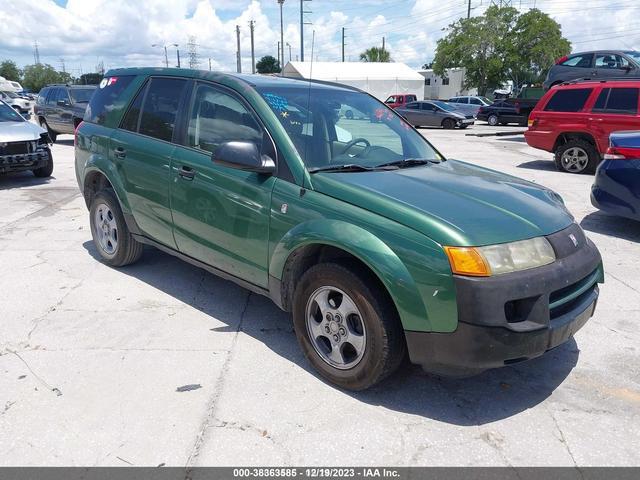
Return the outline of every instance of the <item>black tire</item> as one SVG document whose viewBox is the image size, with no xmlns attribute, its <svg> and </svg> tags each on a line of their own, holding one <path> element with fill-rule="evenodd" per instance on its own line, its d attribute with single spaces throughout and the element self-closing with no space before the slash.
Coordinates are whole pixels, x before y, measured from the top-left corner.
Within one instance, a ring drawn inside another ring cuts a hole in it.
<svg viewBox="0 0 640 480">
<path fill-rule="evenodd" d="M 50 140 L 53 143 L 55 143 L 57 139 L 57 133 L 52 130 L 44 118 L 40 118 L 40 126 L 45 129 L 46 129 Z"/>
<path fill-rule="evenodd" d="M 49 148 L 47 148 L 48 161 L 45 165 L 39 168 L 32 170 L 35 177 L 42 178 L 46 178 L 51 176 L 53 172 L 54 165 L 53 161 L 52 154 Z"/>
<path fill-rule="evenodd" d="M 91 202 L 90 211 L 90 225 L 94 244 L 103 261 L 107 264 L 114 267 L 119 267 L 131 264 L 137 261 L 143 253 L 143 244 L 135 240 L 128 229 L 118 201 L 113 189 L 103 189 L 96 194 Z M 101 206 L 106 206 L 111 214 L 110 219 L 115 222 L 117 230 L 117 240 L 112 252 L 107 251 L 102 245 L 99 236 L 96 213 L 99 208 L 104 208 Z"/>
<path fill-rule="evenodd" d="M 447 118 L 442 121 L 442 127 L 445 129 L 454 129 L 455 127 L 455 121 L 449 118 Z"/>
<path fill-rule="evenodd" d="M 491 126 L 497 126 L 500 122 L 499 123 L 499 118 L 497 115 L 493 114 L 491 114 L 487 119 L 487 123 Z"/>
<path fill-rule="evenodd" d="M 594 173 L 601 160 L 601 157 L 595 146 L 590 142 L 580 139 L 573 139 L 557 147 L 555 154 L 555 162 L 556 168 L 560 171 L 568 173 L 572 173 L 589 174 Z M 579 158 L 583 158 L 583 155 L 586 155 L 586 162 L 580 161 L 578 166 L 567 160 L 572 149 L 577 153 Z M 564 156 L 566 152 L 567 157 Z"/>
<path fill-rule="evenodd" d="M 353 119 L 354 117 L 353 111 L 351 110 L 347 110 L 345 113 L 346 120 L 347 119 Z"/>
<path fill-rule="evenodd" d="M 322 376 L 331 382 L 347 390 L 358 391 L 372 387 L 396 370 L 404 358 L 406 349 L 402 326 L 394 305 L 386 292 L 382 293 L 375 287 L 380 284 L 372 274 L 358 265 L 344 265 L 333 263 L 323 263 L 310 268 L 301 278 L 294 294 L 293 311 L 293 318 L 296 335 L 304 354 Z M 359 310 L 366 337 L 363 353 L 358 363 L 347 369 L 336 368 L 321 357 L 311 341 L 306 319 L 307 305 L 315 292 L 325 286 L 338 289 L 347 294 Z"/>
</svg>

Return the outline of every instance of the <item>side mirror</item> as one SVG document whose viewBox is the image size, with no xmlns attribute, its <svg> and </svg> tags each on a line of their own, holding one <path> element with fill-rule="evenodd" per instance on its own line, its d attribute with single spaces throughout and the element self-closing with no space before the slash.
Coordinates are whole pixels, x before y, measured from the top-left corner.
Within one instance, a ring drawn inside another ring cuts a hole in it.
<svg viewBox="0 0 640 480">
<path fill-rule="evenodd" d="M 247 171 L 270 174 L 275 172 L 276 168 L 274 160 L 270 157 L 266 155 L 262 155 L 257 145 L 253 142 L 239 141 L 232 141 L 221 144 L 212 155 L 212 159 L 215 164 L 240 170 Z"/>
</svg>

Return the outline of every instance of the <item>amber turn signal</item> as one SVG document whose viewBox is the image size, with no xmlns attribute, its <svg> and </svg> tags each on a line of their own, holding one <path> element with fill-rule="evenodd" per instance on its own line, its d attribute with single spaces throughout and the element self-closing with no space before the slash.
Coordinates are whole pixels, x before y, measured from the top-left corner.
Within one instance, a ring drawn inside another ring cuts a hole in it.
<svg viewBox="0 0 640 480">
<path fill-rule="evenodd" d="M 445 246 L 444 249 L 449 259 L 452 271 L 455 274 L 470 276 L 490 276 L 491 272 L 490 268 L 483 257 L 477 249 L 472 247 L 453 247 Z"/>
</svg>

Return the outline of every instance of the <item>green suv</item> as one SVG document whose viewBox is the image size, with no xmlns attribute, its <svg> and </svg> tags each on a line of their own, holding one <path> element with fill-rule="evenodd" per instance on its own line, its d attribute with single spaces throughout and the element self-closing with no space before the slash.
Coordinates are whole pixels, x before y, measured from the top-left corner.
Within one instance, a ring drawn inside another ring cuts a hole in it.
<svg viewBox="0 0 640 480">
<path fill-rule="evenodd" d="M 76 133 L 76 175 L 88 207 L 93 241 L 104 262 L 117 268 L 139 260 L 146 243 L 270 298 L 283 310 L 291 312 L 297 338 L 307 358 L 323 377 L 346 389 L 359 390 L 372 386 L 396 369 L 405 357 L 429 371 L 444 374 L 468 374 L 537 357 L 568 340 L 593 314 L 603 276 L 601 256 L 554 192 L 533 183 L 458 161 L 446 159 L 401 117 L 368 94 L 347 86 L 256 75 L 232 75 L 182 69 L 112 69 L 97 90 Z"/>
</svg>

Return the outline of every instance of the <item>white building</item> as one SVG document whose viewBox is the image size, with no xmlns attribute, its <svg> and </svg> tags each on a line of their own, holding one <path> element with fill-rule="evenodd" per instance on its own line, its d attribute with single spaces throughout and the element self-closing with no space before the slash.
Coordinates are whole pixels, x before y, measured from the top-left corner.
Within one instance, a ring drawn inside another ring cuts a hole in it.
<svg viewBox="0 0 640 480">
<path fill-rule="evenodd" d="M 448 68 L 446 77 L 437 76 L 432 69 L 422 70 L 418 72 L 424 79 L 424 99 L 438 99 L 445 100 L 455 96 L 466 95 L 477 95 L 477 89 L 464 89 L 463 86 L 466 70 L 463 68 Z"/>
<path fill-rule="evenodd" d="M 288 62 L 283 69 L 283 76 L 293 78 L 299 78 L 329 81 L 354 86 L 371 94 L 382 101 L 386 100 L 390 95 L 405 94 L 415 94 L 419 100 L 423 100 L 424 90 L 424 77 L 403 63 L 353 62 L 305 62 Z"/>
</svg>

